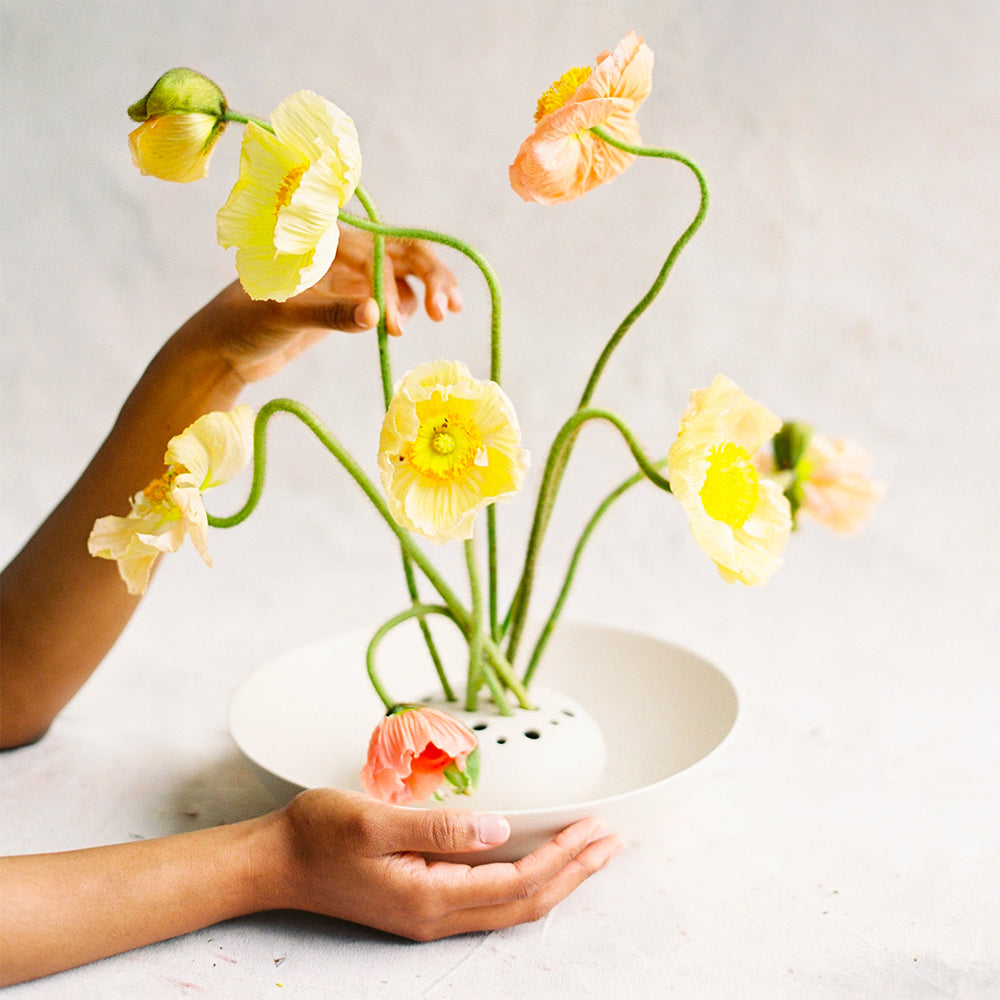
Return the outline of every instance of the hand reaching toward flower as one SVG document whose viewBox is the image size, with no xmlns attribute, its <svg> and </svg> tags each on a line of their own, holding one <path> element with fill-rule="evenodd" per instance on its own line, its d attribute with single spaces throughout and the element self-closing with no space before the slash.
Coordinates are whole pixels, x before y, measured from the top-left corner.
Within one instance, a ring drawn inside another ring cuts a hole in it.
<svg viewBox="0 0 1000 1000">
<path fill-rule="evenodd" d="M 129 499 L 163 476 L 166 443 L 207 413 L 231 409 L 246 384 L 270 376 L 333 330 L 356 332 L 376 325 L 378 317 L 371 284 L 370 235 L 345 225 L 335 261 L 317 285 L 283 302 L 251 300 L 238 283 L 231 284 L 187 321 L 160 349 L 131 393 L 107 439 L 74 486 L 3 572 L 0 650 L 4 696 L 0 704 L 0 746 L 20 745 L 38 738 L 102 660 L 136 608 L 136 598 L 124 589 L 115 564 L 90 557 L 87 541 L 96 520 L 110 514 L 128 514 Z M 389 333 L 398 334 L 418 306 L 413 280 L 423 283 L 426 314 L 436 321 L 462 306 L 455 278 L 425 243 L 389 241 L 386 248 L 386 314 Z"/>
<path fill-rule="evenodd" d="M 333 330 L 359 332 L 373 328 L 379 321 L 378 307 L 372 295 L 372 235 L 342 224 L 337 255 L 324 277 L 312 287 L 283 302 L 251 299 L 236 280 L 184 325 L 195 329 L 197 337 L 206 338 L 244 383 L 270 376 Z M 397 337 L 417 310 L 419 299 L 412 282 L 422 282 L 425 313 L 436 322 L 461 309 L 462 301 L 455 277 L 425 242 L 386 240 L 385 270 L 386 332 Z"/>
</svg>

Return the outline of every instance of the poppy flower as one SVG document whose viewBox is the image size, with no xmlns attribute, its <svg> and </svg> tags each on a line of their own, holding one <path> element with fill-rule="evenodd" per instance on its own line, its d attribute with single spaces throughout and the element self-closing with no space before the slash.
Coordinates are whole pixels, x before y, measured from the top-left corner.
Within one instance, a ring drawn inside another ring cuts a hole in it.
<svg viewBox="0 0 1000 1000">
<path fill-rule="evenodd" d="M 402 526 L 437 542 L 471 537 L 476 514 L 482 506 L 518 492 L 528 466 L 528 453 L 520 447 L 520 431 L 512 404 L 495 382 L 476 380 L 462 363 L 439 361 L 416 367 L 398 383 L 384 419 L 379 448 L 379 464 L 383 487 L 392 516 Z"/>
<path fill-rule="evenodd" d="M 650 93 L 653 53 L 634 32 L 629 32 L 612 52 L 604 52 L 598 57 L 596 68 L 579 67 L 569 70 L 546 91 L 538 101 L 533 132 L 521 145 L 509 172 L 511 187 L 525 200 L 548 204 L 570 201 L 613 179 L 630 165 L 635 156 L 608 144 L 589 130 L 599 125 L 615 138 L 629 145 L 638 145 L 641 141 L 635 112 Z"/>
<path fill-rule="evenodd" d="M 469 794 L 475 789 L 474 763 L 470 758 L 478 748 L 476 738 L 470 730 L 453 717 L 437 709 L 425 706 L 400 705 L 385 716 L 371 736 L 366 763 L 360 774 L 361 788 L 373 797 L 395 804 L 419 803 L 432 798 L 445 782 L 451 782 L 460 793 Z"/>
<path fill-rule="evenodd" d="M 764 583 L 778 567 L 792 527 L 790 505 L 777 481 L 760 476 L 753 457 L 781 426 L 781 420 L 742 392 L 731 380 L 719 374 L 707 389 L 693 391 L 678 434 L 668 454 L 668 470 L 671 489 L 688 516 L 691 531 L 700 547 L 712 558 L 724 580 L 752 585 Z"/>
</svg>

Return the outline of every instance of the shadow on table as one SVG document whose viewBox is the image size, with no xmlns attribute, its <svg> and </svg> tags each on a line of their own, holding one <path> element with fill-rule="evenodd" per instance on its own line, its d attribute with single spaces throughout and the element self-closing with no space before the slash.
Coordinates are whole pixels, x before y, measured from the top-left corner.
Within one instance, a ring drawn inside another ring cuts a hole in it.
<svg viewBox="0 0 1000 1000">
<path fill-rule="evenodd" d="M 261 782 L 250 764 L 234 746 L 200 769 L 188 775 L 170 792 L 167 807 L 170 811 L 170 832 L 183 832 L 242 821 L 264 814 L 280 805 Z"/>
</svg>

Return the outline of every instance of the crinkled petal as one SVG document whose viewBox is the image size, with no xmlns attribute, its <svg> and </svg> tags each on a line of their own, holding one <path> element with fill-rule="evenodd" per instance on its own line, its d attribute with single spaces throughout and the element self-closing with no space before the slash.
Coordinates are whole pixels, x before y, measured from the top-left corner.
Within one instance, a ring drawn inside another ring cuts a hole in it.
<svg viewBox="0 0 1000 1000">
<path fill-rule="evenodd" d="M 228 482 L 245 467 L 253 451 L 253 435 L 254 415 L 252 407 L 241 403 L 228 411 L 217 411 L 203 415 L 179 435 L 169 441 L 165 458 L 166 464 L 183 466 L 192 477 L 197 489 L 204 491 Z"/>
<path fill-rule="evenodd" d="M 198 113 L 175 113 L 156 116 L 147 120 L 129 135 L 129 145 L 134 165 L 145 175 L 151 175 L 167 181 L 186 183 L 205 177 L 213 148 L 223 126 L 215 117 Z"/>
</svg>

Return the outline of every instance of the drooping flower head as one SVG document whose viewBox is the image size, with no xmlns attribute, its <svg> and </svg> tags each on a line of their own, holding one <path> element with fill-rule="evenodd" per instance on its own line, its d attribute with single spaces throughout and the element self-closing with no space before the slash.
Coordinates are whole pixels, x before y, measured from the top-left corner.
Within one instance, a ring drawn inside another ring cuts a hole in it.
<svg viewBox="0 0 1000 1000">
<path fill-rule="evenodd" d="M 244 288 L 251 298 L 283 301 L 314 284 L 326 273 L 336 254 L 339 235 L 337 216 L 340 208 L 352 197 L 360 177 L 361 155 L 356 129 L 351 119 L 333 104 L 311 91 L 301 91 L 284 100 L 270 116 L 274 134 L 252 121 L 246 127 L 243 140 L 239 179 L 217 217 L 218 242 L 224 247 L 236 247 L 236 268 Z"/>
<path fill-rule="evenodd" d="M 855 443 L 845 439 L 828 437 L 797 421 L 784 424 L 772 442 L 773 448 L 762 452 L 756 463 L 765 474 L 776 476 L 790 502 L 793 515 L 803 514 L 839 533 L 848 534 L 858 530 L 869 517 L 883 493 L 883 488 L 868 477 L 871 456 Z"/>
<path fill-rule="evenodd" d="M 125 518 L 112 515 L 97 519 L 88 541 L 90 555 L 117 561 L 119 571 L 131 594 L 142 594 L 146 590 L 154 562 L 161 553 L 177 551 L 188 534 L 205 564 L 213 565 L 207 547 L 207 517 L 202 496 L 203 492 L 227 482 L 244 467 L 252 451 L 253 412 L 249 406 L 241 405 L 229 411 L 206 414 L 169 442 L 165 458 L 168 468 L 166 473 L 132 498 L 130 512 Z"/>
<path fill-rule="evenodd" d="M 599 125 L 615 138 L 629 145 L 636 145 L 641 141 L 635 114 L 650 92 L 654 54 L 634 32 L 629 32 L 613 52 L 602 52 L 594 70 L 585 67 L 568 70 L 538 101 L 535 130 L 522 144 L 509 171 L 511 186 L 525 200 L 546 204 L 570 201 L 613 179 L 630 165 L 635 156 L 607 144 L 588 130 Z"/>
<path fill-rule="evenodd" d="M 746 395 L 729 379 L 719 374 L 707 389 L 693 391 L 676 439 L 667 455 L 671 489 L 689 518 L 690 527 L 698 544 L 715 562 L 723 579 L 751 584 L 763 584 L 777 568 L 791 529 L 790 506 L 777 482 L 760 476 L 752 457 L 781 427 L 781 420 Z"/>
<path fill-rule="evenodd" d="M 511 402 L 495 382 L 476 380 L 462 363 L 439 361 L 416 367 L 398 383 L 384 419 L 379 448 L 379 463 L 383 487 L 392 516 L 402 526 L 437 542 L 471 537 L 476 513 L 482 506 L 518 492 L 528 466 L 528 454 L 520 447 L 520 430 Z"/>
<path fill-rule="evenodd" d="M 146 95 L 127 110 L 131 119 L 143 123 L 129 135 L 129 144 L 133 162 L 143 174 L 174 182 L 191 182 L 205 176 L 214 146 L 225 125 L 226 101 L 221 89 L 205 76 L 187 68 L 175 68 L 162 75 Z"/>
<path fill-rule="evenodd" d="M 470 730 L 453 717 L 437 709 L 425 706 L 400 705 L 387 714 L 373 732 L 368 749 L 367 760 L 360 774 L 361 787 L 366 793 L 387 802 L 400 805 L 428 801 L 446 781 L 460 794 L 471 794 L 475 789 L 478 773 L 477 739 Z"/>
</svg>

